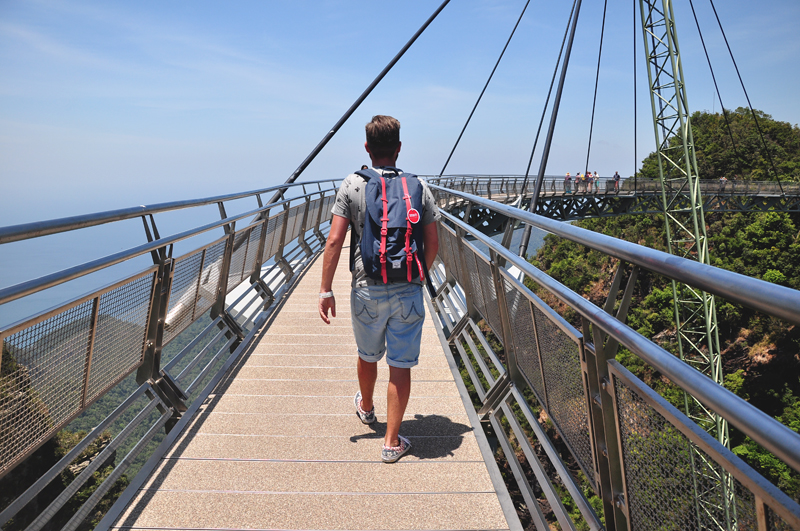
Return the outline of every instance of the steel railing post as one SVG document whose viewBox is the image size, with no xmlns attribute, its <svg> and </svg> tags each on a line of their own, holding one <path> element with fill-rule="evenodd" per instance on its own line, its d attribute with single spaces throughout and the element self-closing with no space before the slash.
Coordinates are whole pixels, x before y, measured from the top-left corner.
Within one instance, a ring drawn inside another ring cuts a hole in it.
<svg viewBox="0 0 800 531">
<path fill-rule="evenodd" d="M 603 347 L 603 334 L 599 327 L 591 325 L 589 320 L 582 318 L 584 338 L 592 338 L 593 344 L 584 343 L 581 356 L 585 361 L 585 374 L 584 383 L 590 420 L 590 429 L 594 452 L 598 494 L 602 501 L 607 529 L 611 531 L 620 531 L 629 529 L 629 523 L 623 506 L 627 503 L 624 496 L 621 459 L 613 398 L 608 368 L 608 359 L 614 359 L 614 355 L 607 352 Z"/>
<path fill-rule="evenodd" d="M 150 380 L 155 380 L 159 377 L 161 352 L 165 318 L 167 312 L 173 272 L 173 260 L 169 258 L 160 262 L 154 286 L 148 319 L 147 332 L 145 343 L 145 351 L 142 364 L 137 371 L 136 382 L 140 385 Z"/>
<path fill-rule="evenodd" d="M 228 330 L 226 337 L 230 338 L 232 333 L 237 335 L 239 339 L 231 346 L 231 352 L 237 347 L 240 340 L 244 337 L 245 333 L 234 318 L 228 313 L 225 302 L 227 296 L 230 271 L 234 250 L 236 235 L 235 226 L 235 222 L 230 225 L 230 229 L 226 243 L 223 259 L 220 269 L 220 278 L 216 301 L 212 307 L 210 315 L 212 319 L 221 317 L 220 329 L 227 326 Z"/>
<path fill-rule="evenodd" d="M 476 322 L 481 319 L 481 315 L 476 308 L 474 302 L 474 298 L 471 283 L 465 279 L 464 283 L 461 287 L 464 292 L 467 309 L 467 314 L 472 320 Z M 466 232 L 459 227 L 455 227 L 458 238 L 458 259 L 461 265 L 461 270 L 467 274 L 470 270 L 465 259 L 463 247 L 463 243 L 465 240 Z M 465 211 L 464 221 L 467 222 L 471 213 L 472 205 L 470 202 Z"/>
<path fill-rule="evenodd" d="M 506 297 L 505 283 L 500 273 L 500 256 L 493 251 L 490 251 L 491 264 L 490 265 L 497 298 L 498 310 L 501 322 L 503 339 L 503 346 L 506 358 L 506 368 L 512 382 L 521 388 L 524 388 L 526 384 L 524 377 L 518 367 L 516 355 L 513 342 L 512 324 L 510 320 Z"/>
<path fill-rule="evenodd" d="M 289 220 L 289 212 L 290 208 L 288 203 L 284 203 L 284 212 L 283 214 L 284 218 L 281 227 L 281 231 L 278 248 L 276 252 L 276 256 L 275 261 L 283 272 L 287 281 L 293 277 L 293 271 L 290 265 L 286 260 L 283 255 L 288 222 Z"/>
<path fill-rule="evenodd" d="M 99 302 L 101 297 L 97 296 L 93 301 L 92 313 L 89 330 L 89 336 L 84 367 L 84 374 L 80 409 L 86 408 L 86 404 L 89 382 L 91 373 L 92 361 L 95 340 L 97 333 Z"/>
<path fill-rule="evenodd" d="M 301 228 L 301 232 L 298 237 L 298 243 L 303 250 L 306 254 L 307 258 L 313 257 L 313 252 L 309 244 L 305 241 L 306 225 L 308 218 L 311 201 L 310 202 L 310 198 L 307 194 L 305 197 L 305 207 L 302 221 L 300 226 Z"/>
<path fill-rule="evenodd" d="M 256 282 L 261 276 L 262 258 L 266 240 L 270 208 L 268 209 L 261 215 L 262 223 L 262 228 L 257 248 L 256 260 L 253 273 L 251 275 L 250 280 L 251 284 Z"/>
<path fill-rule="evenodd" d="M 325 237 L 320 230 L 320 226 L 323 214 L 325 203 L 326 197 L 322 191 L 320 194 L 320 207 L 318 210 L 313 230 L 314 234 L 317 238 L 320 244 L 324 245 L 326 241 Z"/>
</svg>

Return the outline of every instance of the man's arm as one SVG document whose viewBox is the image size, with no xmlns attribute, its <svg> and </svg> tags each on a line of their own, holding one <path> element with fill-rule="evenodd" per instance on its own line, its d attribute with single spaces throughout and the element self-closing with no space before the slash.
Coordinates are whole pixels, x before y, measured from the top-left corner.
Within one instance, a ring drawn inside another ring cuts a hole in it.
<svg viewBox="0 0 800 531">
<path fill-rule="evenodd" d="M 431 268 L 438 252 L 439 243 L 438 239 L 437 222 L 433 222 L 423 226 L 423 239 L 425 259 L 427 268 Z"/>
<path fill-rule="evenodd" d="M 332 283 L 348 228 L 349 224 L 349 219 L 336 215 L 332 215 L 331 228 L 326 243 L 323 259 L 323 268 L 320 289 L 320 293 L 332 292 Z M 328 310 L 330 309 L 332 318 L 336 316 L 334 296 L 329 298 L 320 298 L 318 307 L 321 318 L 326 324 L 330 324 L 330 320 L 328 316 Z"/>
</svg>

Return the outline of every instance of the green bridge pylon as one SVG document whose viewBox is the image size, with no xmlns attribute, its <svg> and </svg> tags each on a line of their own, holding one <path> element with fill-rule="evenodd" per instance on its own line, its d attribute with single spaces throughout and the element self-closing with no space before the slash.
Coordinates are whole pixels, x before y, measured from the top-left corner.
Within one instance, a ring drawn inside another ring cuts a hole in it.
<svg viewBox="0 0 800 531">
<path fill-rule="evenodd" d="M 671 0 L 639 0 L 648 70 L 649 89 L 652 110 L 667 243 L 670 254 L 710 264 L 704 214 L 694 144 L 673 10 Z M 718 383 L 723 384 L 721 357 L 714 296 L 686 285 L 672 281 L 677 343 L 680 358 Z M 684 393 L 686 414 L 725 446 L 730 447 L 727 422 L 688 394 Z M 725 521 L 719 522 L 720 529 L 733 529 L 736 521 L 732 479 L 728 476 L 718 483 L 725 490 L 721 497 L 723 507 L 706 507 L 698 503 L 696 511 L 725 515 Z M 701 477 L 717 474 L 716 468 L 707 463 L 704 455 L 695 449 L 692 453 L 696 491 L 709 483 Z M 694 499 L 709 499 L 699 496 Z"/>
</svg>

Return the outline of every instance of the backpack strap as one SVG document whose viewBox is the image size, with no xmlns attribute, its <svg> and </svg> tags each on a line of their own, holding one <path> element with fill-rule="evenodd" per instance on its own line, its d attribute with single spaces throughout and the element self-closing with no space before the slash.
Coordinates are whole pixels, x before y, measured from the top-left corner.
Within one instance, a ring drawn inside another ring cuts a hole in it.
<svg viewBox="0 0 800 531">
<path fill-rule="evenodd" d="M 388 201 L 386 193 L 386 182 L 383 176 L 380 176 L 382 188 L 382 194 L 383 214 L 381 218 L 381 228 L 380 259 L 382 277 L 384 284 L 388 284 L 388 280 L 386 266 L 386 243 L 388 231 L 388 223 L 389 219 L 388 214 Z"/>
<path fill-rule="evenodd" d="M 425 276 L 418 257 L 414 256 L 411 251 L 411 237 L 413 230 L 412 219 L 412 210 L 416 219 L 415 223 L 420 221 L 419 213 L 414 210 L 411 203 L 411 198 L 407 183 L 406 176 L 401 176 L 401 180 L 404 193 L 404 198 L 406 205 L 406 216 L 407 228 L 405 238 L 405 248 L 407 260 L 407 276 L 408 282 L 412 282 L 412 268 L 414 264 L 414 259 L 416 259 L 416 265 L 420 275 L 420 279 L 424 282 Z"/>
</svg>

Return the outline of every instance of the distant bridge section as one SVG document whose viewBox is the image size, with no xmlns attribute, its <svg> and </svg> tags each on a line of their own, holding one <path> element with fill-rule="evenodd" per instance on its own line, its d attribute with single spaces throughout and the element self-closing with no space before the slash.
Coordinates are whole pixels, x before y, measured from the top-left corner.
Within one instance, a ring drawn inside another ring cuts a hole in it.
<svg viewBox="0 0 800 531">
<path fill-rule="evenodd" d="M 612 179 L 603 177 L 593 184 L 572 181 L 567 185 L 563 177 L 549 176 L 544 179 L 535 213 L 556 220 L 565 221 L 635 214 L 662 214 L 661 183 L 656 180 L 640 178 L 622 179 L 617 186 Z M 800 182 L 782 183 L 771 181 L 700 180 L 704 212 L 756 212 L 767 211 L 800 212 Z M 449 188 L 466 192 L 502 203 L 515 205 L 528 210 L 536 179 L 530 177 L 526 183 L 523 176 L 512 176 L 457 175 L 440 177 L 428 176 L 428 181 Z M 507 219 L 497 212 L 478 208 L 470 212 L 470 225 L 482 227 L 482 231 L 488 234 L 498 233 Z M 466 204 L 461 208 L 454 206 L 453 214 L 463 215 Z"/>
</svg>

